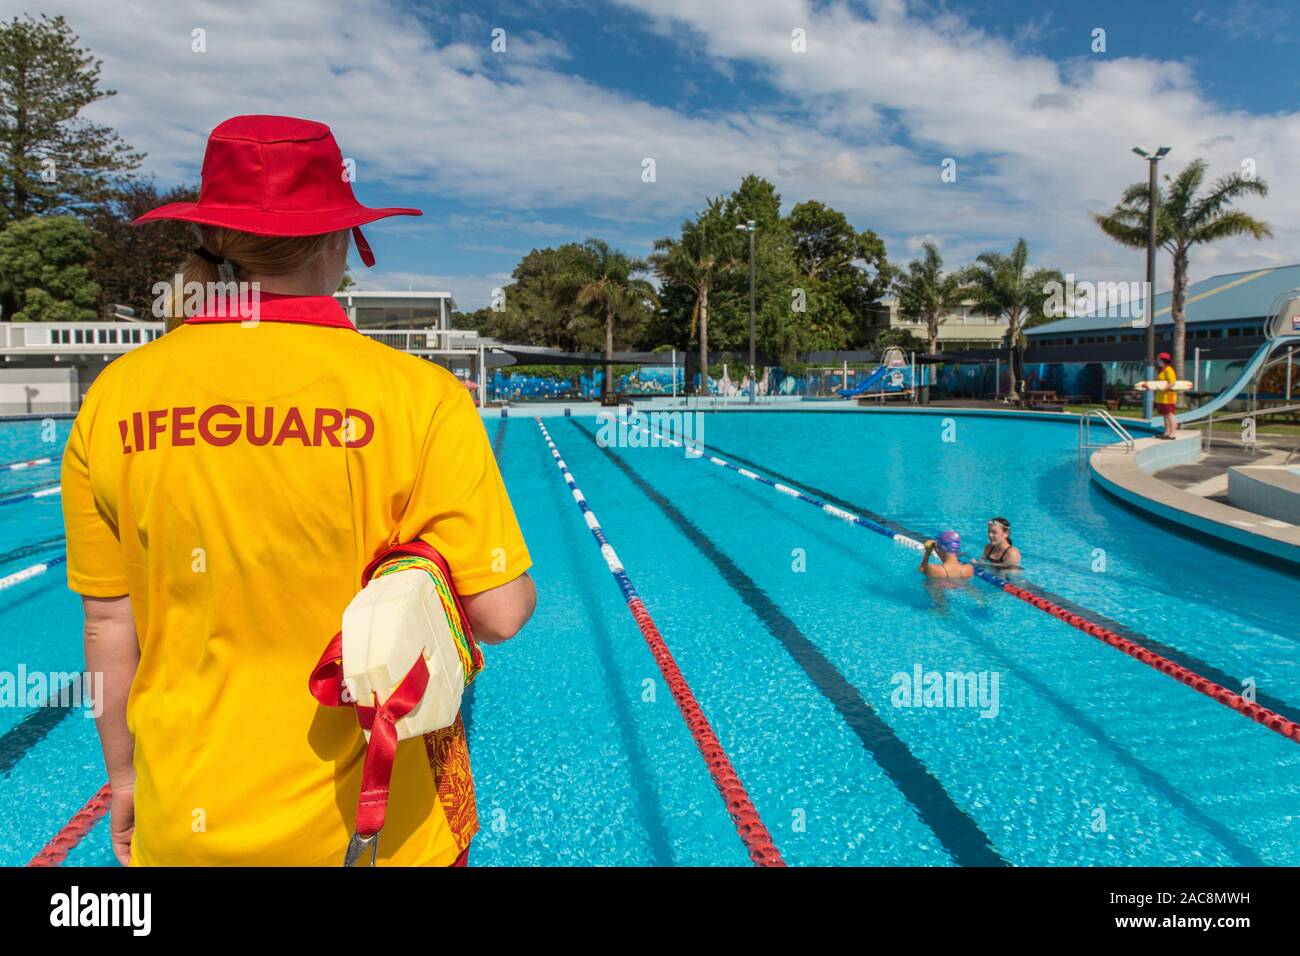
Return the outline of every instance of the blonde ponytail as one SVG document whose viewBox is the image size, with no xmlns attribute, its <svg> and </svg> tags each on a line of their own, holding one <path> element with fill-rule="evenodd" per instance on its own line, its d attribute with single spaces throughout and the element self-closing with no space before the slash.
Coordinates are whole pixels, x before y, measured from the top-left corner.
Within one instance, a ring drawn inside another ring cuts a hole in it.
<svg viewBox="0 0 1300 956">
<path fill-rule="evenodd" d="M 175 285 L 168 291 L 166 311 L 168 331 L 180 325 L 201 306 L 184 291 L 194 288 L 193 283 L 208 291 L 216 284 L 243 282 L 249 275 L 266 276 L 283 275 L 310 266 L 340 233 L 336 232 L 305 236 L 266 236 L 220 227 L 201 225 L 195 227 L 198 244 L 214 256 L 224 260 L 219 266 L 195 252 L 182 263 L 179 274 L 181 295 L 177 298 Z"/>
</svg>

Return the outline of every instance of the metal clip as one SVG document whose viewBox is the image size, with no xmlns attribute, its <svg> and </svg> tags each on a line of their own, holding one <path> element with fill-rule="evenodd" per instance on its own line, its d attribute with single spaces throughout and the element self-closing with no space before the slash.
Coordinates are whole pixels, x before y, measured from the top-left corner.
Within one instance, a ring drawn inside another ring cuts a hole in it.
<svg viewBox="0 0 1300 956">
<path fill-rule="evenodd" d="M 351 838 L 345 854 L 344 867 L 353 867 L 357 865 L 357 860 L 364 855 L 368 848 L 370 852 L 370 861 L 367 865 L 373 868 L 376 864 L 379 835 L 378 831 L 372 834 L 365 835 L 354 833 Z"/>
</svg>

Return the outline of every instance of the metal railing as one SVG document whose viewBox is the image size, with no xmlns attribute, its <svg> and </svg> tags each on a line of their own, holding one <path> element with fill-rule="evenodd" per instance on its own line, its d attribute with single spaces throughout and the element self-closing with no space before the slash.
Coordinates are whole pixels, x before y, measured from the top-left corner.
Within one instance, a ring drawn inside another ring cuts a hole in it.
<svg viewBox="0 0 1300 956">
<path fill-rule="evenodd" d="M 1132 453 L 1135 448 L 1135 440 L 1127 430 L 1108 410 L 1101 408 L 1094 408 L 1079 417 L 1079 443 L 1078 452 L 1080 468 L 1085 464 L 1088 451 L 1094 448 L 1107 447 L 1102 443 L 1092 443 L 1091 438 L 1091 422 L 1094 416 L 1107 425 L 1118 438 L 1126 453 Z"/>
<path fill-rule="evenodd" d="M 1262 408 L 1257 407 L 1241 412 L 1229 413 L 1220 415 L 1216 414 L 1211 414 L 1204 420 L 1205 428 L 1202 432 L 1202 449 L 1209 449 L 1213 447 L 1213 426 L 1216 421 L 1221 422 L 1241 419 L 1242 420 L 1253 419 L 1259 416 L 1295 412 L 1300 411 L 1300 403 L 1274 407 Z M 1255 431 L 1253 427 L 1247 429 L 1242 443 L 1245 448 L 1253 450 L 1255 446 Z"/>
<path fill-rule="evenodd" d="M 165 325 L 160 322 L 9 322 L 0 324 L 0 354 L 62 354 L 86 352 L 122 353 L 160 337 Z"/>
<path fill-rule="evenodd" d="M 86 353 L 121 354 L 154 340 L 163 334 L 165 326 L 163 322 L 12 322 L 0 324 L 0 355 L 60 355 Z M 417 354 L 477 354 L 483 344 L 476 331 L 452 329 L 378 329 L 362 328 L 361 334 L 396 349 Z"/>
</svg>

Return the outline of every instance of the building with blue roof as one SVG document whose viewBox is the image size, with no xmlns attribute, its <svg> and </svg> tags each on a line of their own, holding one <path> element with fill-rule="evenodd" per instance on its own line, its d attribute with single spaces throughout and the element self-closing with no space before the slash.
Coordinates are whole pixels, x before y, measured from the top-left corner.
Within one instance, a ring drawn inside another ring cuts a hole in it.
<svg viewBox="0 0 1300 956">
<path fill-rule="evenodd" d="M 1288 266 L 1217 275 L 1192 284 L 1189 288 L 1186 308 L 1188 350 L 1204 340 L 1259 337 L 1277 295 L 1300 287 L 1300 264 Z M 1132 316 L 1142 315 L 1142 304 L 1139 300 L 1133 307 L 1123 304 L 1098 310 L 1086 315 L 1061 319 L 1026 329 L 1025 336 L 1031 346 L 1050 347 L 1143 342 L 1146 330 L 1132 327 Z M 1171 291 L 1155 295 L 1155 321 L 1158 339 L 1168 340 L 1172 337 Z"/>
<path fill-rule="evenodd" d="M 1121 303 L 1080 315 L 1047 322 L 1024 330 L 1026 388 L 1052 391 L 1076 401 L 1097 401 L 1122 394 L 1145 375 L 1145 329 L 1133 327 L 1133 319 L 1143 313 L 1140 296 L 1131 304 Z M 1264 326 L 1279 295 L 1300 288 L 1300 264 L 1212 276 L 1189 286 L 1186 309 L 1186 377 L 1195 383 L 1195 397 L 1210 396 L 1233 381 L 1265 340 Z M 987 397 L 1008 392 L 1011 386 L 1005 347 L 955 354 L 941 376 L 948 394 Z M 1172 351 L 1173 325 L 1169 290 L 1155 295 L 1156 351 Z"/>
</svg>

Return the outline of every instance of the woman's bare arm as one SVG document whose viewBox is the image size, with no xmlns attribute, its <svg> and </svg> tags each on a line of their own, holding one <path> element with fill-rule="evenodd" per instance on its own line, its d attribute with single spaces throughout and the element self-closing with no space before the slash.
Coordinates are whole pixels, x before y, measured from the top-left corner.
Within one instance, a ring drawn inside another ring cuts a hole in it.
<svg viewBox="0 0 1300 956">
<path fill-rule="evenodd" d="M 98 677 L 100 715 L 96 721 L 112 794 L 111 817 L 111 838 L 115 855 L 124 865 L 128 862 L 134 823 L 133 792 L 135 779 L 133 737 L 127 725 L 126 712 L 128 698 L 139 660 L 139 647 L 128 595 L 114 598 L 83 597 L 85 659 L 87 672 Z"/>
<path fill-rule="evenodd" d="M 134 742 L 126 721 L 126 704 L 139 659 L 139 648 L 128 596 L 112 598 L 83 597 L 85 658 L 87 669 L 91 674 L 102 675 L 102 691 L 101 714 L 97 722 L 110 782 L 132 779 Z"/>
<path fill-rule="evenodd" d="M 506 584 L 475 594 L 461 597 L 461 601 L 467 615 L 475 639 L 486 644 L 500 644 L 513 637 L 531 617 L 536 605 L 536 588 L 529 575 L 524 574 Z"/>
</svg>

